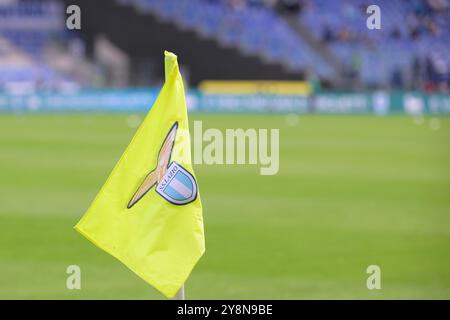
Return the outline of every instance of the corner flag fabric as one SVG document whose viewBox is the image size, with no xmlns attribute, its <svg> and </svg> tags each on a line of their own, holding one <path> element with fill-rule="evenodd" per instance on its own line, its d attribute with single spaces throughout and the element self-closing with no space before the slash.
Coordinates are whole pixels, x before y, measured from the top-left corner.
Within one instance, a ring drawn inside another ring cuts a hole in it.
<svg viewBox="0 0 450 320">
<path fill-rule="evenodd" d="M 165 51 L 165 83 L 156 101 L 90 207 L 75 228 L 79 232 L 96 245 L 118 259 L 139 276 L 169 298 L 173 297 L 183 285 L 195 265 L 205 251 L 201 200 L 192 166 L 187 114 L 183 84 L 175 54 Z"/>
</svg>

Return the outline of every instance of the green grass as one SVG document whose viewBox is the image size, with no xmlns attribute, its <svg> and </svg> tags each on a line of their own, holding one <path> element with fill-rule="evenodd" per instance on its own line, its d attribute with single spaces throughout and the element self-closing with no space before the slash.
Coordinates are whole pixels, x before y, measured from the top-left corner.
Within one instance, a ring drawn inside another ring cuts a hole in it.
<svg viewBox="0 0 450 320">
<path fill-rule="evenodd" d="M 187 297 L 191 299 L 248 299 L 383 298 L 450 298 L 450 118 L 426 119 L 418 124 L 408 117 L 324 116 L 301 116 L 297 125 L 288 126 L 285 116 L 251 115 L 193 115 L 190 120 L 203 119 L 203 127 L 236 128 L 280 128 L 280 172 L 274 176 L 260 176 L 258 166 L 213 166 L 199 165 L 195 167 L 203 199 L 207 252 L 195 269 L 186 286 Z M 107 298 L 144 299 L 163 298 L 158 292 L 138 278 L 119 262 L 94 246 L 72 229 L 89 205 L 136 130 L 127 124 L 128 115 L 0 115 L 0 299 L 82 299 Z M 67 290 L 65 269 L 72 264 L 80 265 L 82 272 L 82 290 Z M 382 289 L 370 291 L 366 287 L 366 267 L 372 264 L 380 265 L 382 274 Z"/>
</svg>

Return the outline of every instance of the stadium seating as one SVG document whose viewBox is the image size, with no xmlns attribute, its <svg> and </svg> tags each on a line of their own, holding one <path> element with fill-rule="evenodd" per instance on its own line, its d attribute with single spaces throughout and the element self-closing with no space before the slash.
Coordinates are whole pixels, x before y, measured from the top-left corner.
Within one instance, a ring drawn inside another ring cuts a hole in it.
<svg viewBox="0 0 450 320">
<path fill-rule="evenodd" d="M 450 80 L 450 18 L 450 3 L 445 0 L 377 0 L 372 2 L 381 8 L 381 30 L 370 30 L 366 28 L 368 2 L 364 0 L 340 1 L 314 0 L 299 0 L 298 21 L 344 66 L 366 86 L 387 87 L 408 87 L 418 89 L 428 83 L 436 86 L 443 83 L 448 87 Z M 313 45 L 293 30 L 284 18 L 279 6 L 274 5 L 275 1 L 251 0 L 114 0 L 115 6 L 132 5 L 142 13 L 149 13 L 161 20 L 175 23 L 180 29 L 193 30 L 198 36 L 214 40 L 220 46 L 236 48 L 245 56 L 260 57 L 264 61 L 276 63 L 291 71 L 311 71 L 321 77 L 332 81 L 335 77 L 336 66 L 325 60 Z M 52 87 L 63 79 L 72 80 L 69 75 L 57 70 L 49 63 L 46 54 L 49 44 L 67 41 L 72 35 L 65 30 L 63 3 L 55 0 L 29 1 L 8 0 L 0 3 L 0 40 L 9 51 L 0 50 L 0 58 L 10 64 L 0 64 L 0 90 L 7 81 L 26 81 L 44 83 L 46 87 Z M 16 55 L 29 57 L 25 66 L 10 57 Z"/>
<path fill-rule="evenodd" d="M 423 61 L 430 57 L 434 63 L 438 62 L 445 63 L 447 82 L 450 62 L 450 23 L 448 19 L 449 10 L 448 6 L 440 12 L 430 6 L 429 1 L 415 1 L 381 0 L 369 2 L 378 5 L 381 9 L 381 30 L 369 30 L 365 27 L 367 16 L 366 9 L 368 5 L 367 1 L 361 0 L 356 0 L 349 2 L 318 0 L 306 1 L 299 17 L 309 28 L 317 38 L 322 39 L 344 63 L 355 68 L 365 83 L 387 83 L 391 80 L 393 73 L 398 70 L 405 76 L 411 76 L 413 66 L 416 59 Z M 419 30 L 417 36 L 415 28 Z"/>
<path fill-rule="evenodd" d="M 48 64 L 45 58 L 45 51 L 48 45 L 55 39 L 65 36 L 64 12 L 61 3 L 51 1 L 21 2 L 9 1 L 4 4 L 0 4 L 0 39 L 2 50 L 0 50 L 0 60 L 5 62 L 0 65 L 0 90 L 6 88 L 12 84 L 22 87 L 32 87 L 36 89 L 50 89 L 57 86 L 63 81 L 69 81 L 71 77 L 60 73 L 50 66 Z"/>
<path fill-rule="evenodd" d="M 299 18 L 316 38 L 324 43 L 343 65 L 357 74 L 365 85 L 382 85 L 391 84 L 396 74 L 400 74 L 402 79 L 411 79 L 414 75 L 414 68 L 419 61 L 422 69 L 427 69 L 426 63 L 431 64 L 431 69 L 441 69 L 431 74 L 423 76 L 429 80 L 435 80 L 438 72 L 443 80 L 448 82 L 450 51 L 448 44 L 450 37 L 450 28 L 448 3 L 446 8 L 433 8 L 429 1 L 379 0 L 374 2 L 382 8 L 382 30 L 368 30 L 366 24 L 368 3 L 363 0 L 347 1 L 305 0 L 300 2 Z M 332 71 L 327 63 L 299 36 L 295 33 L 277 13 L 277 8 L 262 1 L 192 0 L 136 0 L 131 2 L 141 11 L 150 11 L 165 21 L 174 21 L 182 28 L 195 30 L 202 36 L 216 39 L 223 45 L 237 47 L 244 53 L 262 56 L 265 60 L 279 62 L 294 70 L 311 70 L 323 77 L 332 76 Z M 438 1 L 445 5 L 446 1 Z"/>
<path fill-rule="evenodd" d="M 237 47 L 245 54 L 261 55 L 265 60 L 278 62 L 293 70 L 306 70 L 311 69 L 315 71 L 322 77 L 331 76 L 332 71 L 326 62 L 322 61 L 296 33 L 289 27 L 285 21 L 278 16 L 274 10 L 264 6 L 247 6 L 240 8 L 234 8 L 226 1 L 200 0 L 170 0 L 166 1 L 152 0 L 137 0 L 133 2 L 139 10 L 152 12 L 162 19 L 169 21 L 174 21 L 182 28 L 195 30 L 202 36 L 216 39 L 223 45 Z"/>
</svg>

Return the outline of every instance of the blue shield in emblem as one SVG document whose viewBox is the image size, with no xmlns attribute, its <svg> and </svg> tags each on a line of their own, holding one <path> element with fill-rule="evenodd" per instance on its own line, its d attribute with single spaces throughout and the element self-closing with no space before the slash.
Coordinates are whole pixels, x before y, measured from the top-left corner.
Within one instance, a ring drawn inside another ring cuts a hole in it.
<svg viewBox="0 0 450 320">
<path fill-rule="evenodd" d="M 173 161 L 168 168 L 166 173 L 156 188 L 156 192 L 168 201 L 174 204 L 181 205 L 187 204 L 195 200 L 197 196 L 197 185 L 195 180 L 191 173 L 190 173 L 179 164 Z"/>
</svg>

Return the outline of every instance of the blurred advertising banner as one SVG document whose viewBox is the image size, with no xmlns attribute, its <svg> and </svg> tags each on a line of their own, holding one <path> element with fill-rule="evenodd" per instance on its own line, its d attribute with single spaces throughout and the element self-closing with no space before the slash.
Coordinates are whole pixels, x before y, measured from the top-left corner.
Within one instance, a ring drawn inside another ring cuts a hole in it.
<svg viewBox="0 0 450 320">
<path fill-rule="evenodd" d="M 199 90 L 208 94 L 265 94 L 288 95 L 309 95 L 312 91 L 312 87 L 308 81 L 284 81 L 250 80 L 204 80 L 199 85 Z"/>
<path fill-rule="evenodd" d="M 189 90 L 186 99 L 189 111 L 198 112 L 211 112 L 298 113 L 340 114 L 372 114 L 381 115 L 403 113 L 412 115 L 429 114 L 450 114 L 450 94 L 426 94 L 418 92 L 391 92 L 379 91 L 362 93 L 340 92 L 325 91 L 311 95 L 271 94 L 211 94 L 196 90 Z M 149 110 L 157 97 L 158 88 L 150 89 L 130 89 L 86 90 L 63 93 L 38 93 L 16 94 L 0 93 L 0 112 L 81 112 L 85 111 L 94 112 L 145 112 Z"/>
</svg>

